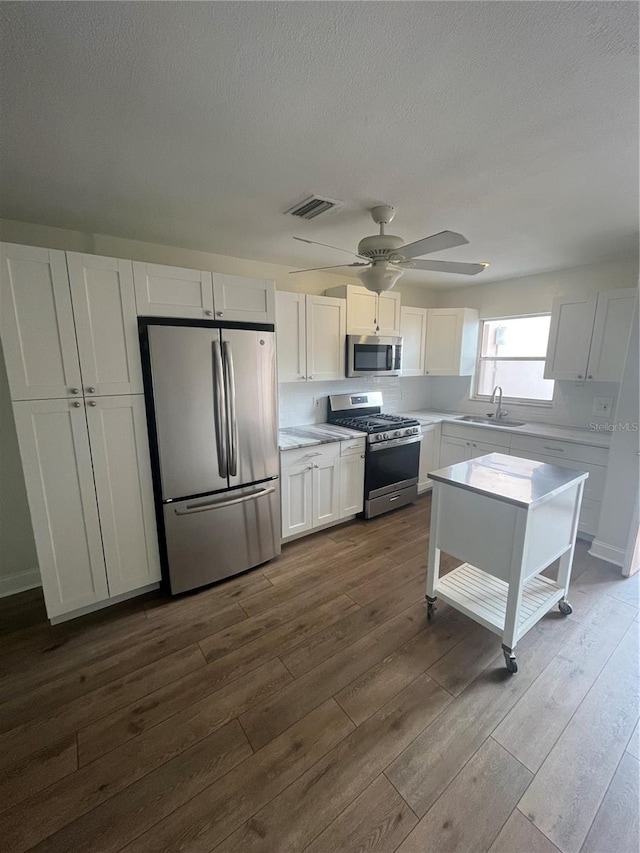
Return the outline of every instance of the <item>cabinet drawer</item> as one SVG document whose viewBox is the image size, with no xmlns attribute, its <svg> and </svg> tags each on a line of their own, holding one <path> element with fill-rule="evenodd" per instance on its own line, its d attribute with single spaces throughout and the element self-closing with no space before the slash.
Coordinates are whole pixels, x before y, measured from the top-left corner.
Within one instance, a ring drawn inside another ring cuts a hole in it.
<svg viewBox="0 0 640 853">
<path fill-rule="evenodd" d="M 449 436 L 483 444 L 487 444 L 494 445 L 499 448 L 509 448 L 511 440 L 511 436 L 509 433 L 499 432 L 491 427 L 473 427 L 447 422 L 442 422 L 442 435 Z"/>
<path fill-rule="evenodd" d="M 578 461 L 565 459 L 543 454 L 511 449 L 511 455 L 522 458 L 526 458 L 550 464 L 553 464 L 589 473 L 589 477 L 585 482 L 584 493 L 584 497 L 593 501 L 601 501 L 604 491 L 606 472 L 606 467 Z"/>
<path fill-rule="evenodd" d="M 330 459 L 340 456 L 340 448 L 341 442 L 337 441 L 321 445 L 313 445 L 301 448 L 281 451 L 281 468 L 286 468 L 306 463 L 317 462 L 321 459 Z"/>
<path fill-rule="evenodd" d="M 528 452 L 539 453 L 549 456 L 604 466 L 608 465 L 608 448 L 581 444 L 542 437 L 526 436 L 514 434 L 511 438 L 511 451 L 519 451 L 518 455 Z"/>
<path fill-rule="evenodd" d="M 366 444 L 366 438 L 354 439 L 340 442 L 340 456 L 346 456 L 358 454 L 362 454 L 365 452 Z"/>
</svg>

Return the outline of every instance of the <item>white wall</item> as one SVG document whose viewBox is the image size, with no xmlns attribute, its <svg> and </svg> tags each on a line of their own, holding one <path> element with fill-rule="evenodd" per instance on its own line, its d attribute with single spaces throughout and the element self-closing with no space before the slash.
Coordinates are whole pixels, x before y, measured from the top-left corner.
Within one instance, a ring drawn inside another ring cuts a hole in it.
<svg viewBox="0 0 640 853">
<path fill-rule="evenodd" d="M 436 294 L 437 305 L 441 307 L 463 307 L 478 308 L 480 319 L 550 312 L 554 297 L 576 293 L 595 293 L 609 289 L 636 287 L 638 282 L 638 261 L 634 257 L 591 266 L 567 269 L 505 281 L 452 289 L 439 289 Z M 553 406 L 506 406 L 512 418 L 528 421 L 545 422 L 588 429 L 591 422 L 606 422 L 606 420 L 592 415 L 594 397 L 612 397 L 614 412 L 619 388 L 619 383 L 607 383 L 556 381 Z M 429 400 L 433 409 L 484 414 L 487 410 L 487 404 L 470 400 L 471 377 L 435 377 L 431 380 Z"/>
</svg>

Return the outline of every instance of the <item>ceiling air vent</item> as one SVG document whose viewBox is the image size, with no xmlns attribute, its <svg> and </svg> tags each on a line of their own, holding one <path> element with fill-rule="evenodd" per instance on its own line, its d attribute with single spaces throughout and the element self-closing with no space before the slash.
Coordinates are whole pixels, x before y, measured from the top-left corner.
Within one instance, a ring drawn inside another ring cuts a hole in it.
<svg viewBox="0 0 640 853">
<path fill-rule="evenodd" d="M 335 209 L 341 207 L 342 203 L 338 201 L 314 195 L 310 195 L 295 204 L 284 213 L 308 220 L 314 219 L 320 215 Z"/>
</svg>

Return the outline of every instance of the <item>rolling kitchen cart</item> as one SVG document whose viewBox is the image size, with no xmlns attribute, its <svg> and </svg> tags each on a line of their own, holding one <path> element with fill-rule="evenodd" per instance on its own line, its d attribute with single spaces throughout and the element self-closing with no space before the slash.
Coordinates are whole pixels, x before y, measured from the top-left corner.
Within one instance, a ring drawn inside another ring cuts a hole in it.
<svg viewBox="0 0 640 853">
<path fill-rule="evenodd" d="M 433 485 L 426 593 L 428 618 L 433 618 L 437 597 L 500 636 L 507 669 L 511 674 L 517 672 L 515 649 L 517 642 L 557 603 L 561 614 L 568 615 L 573 611 L 566 598 L 570 580 L 576 534 L 584 484 L 589 474 L 558 466 L 495 453 L 439 469 L 429 475 Z M 441 550 L 463 561 L 462 565 L 440 578 L 439 568 Z M 541 576 L 541 572 L 559 558 L 559 567 L 556 580 Z"/>
</svg>

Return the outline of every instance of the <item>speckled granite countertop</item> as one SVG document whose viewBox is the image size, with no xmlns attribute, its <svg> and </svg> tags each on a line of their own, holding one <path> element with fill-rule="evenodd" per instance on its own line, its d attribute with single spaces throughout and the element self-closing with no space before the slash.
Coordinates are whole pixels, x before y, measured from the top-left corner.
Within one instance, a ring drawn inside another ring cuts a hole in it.
<svg viewBox="0 0 640 853">
<path fill-rule="evenodd" d="M 356 438 L 366 438 L 366 433 L 338 426 L 333 424 L 325 423 L 321 424 L 311 424 L 284 428 L 279 431 L 279 450 L 285 450 L 346 440 Z"/>
<path fill-rule="evenodd" d="M 601 447 L 608 448 L 610 443 L 610 433 L 605 431 L 595 431 L 555 425 L 537 422 L 528 422 L 520 427 L 487 425 L 460 421 L 464 413 L 444 413 L 425 411 L 396 412 L 396 414 L 416 418 L 422 425 L 446 421 L 460 423 L 465 426 L 482 429 L 488 432 L 497 431 L 559 440 Z"/>
</svg>

